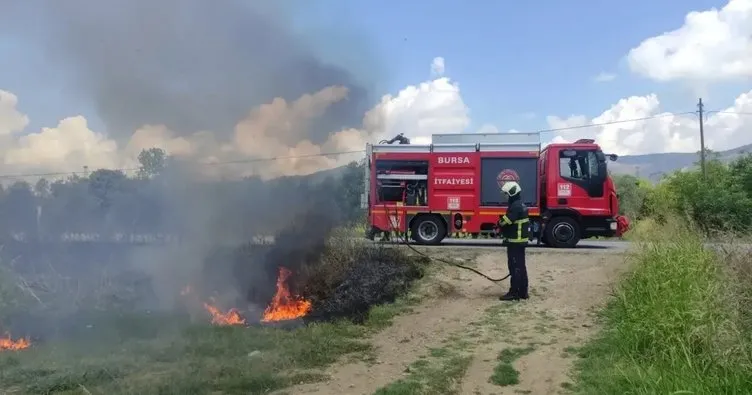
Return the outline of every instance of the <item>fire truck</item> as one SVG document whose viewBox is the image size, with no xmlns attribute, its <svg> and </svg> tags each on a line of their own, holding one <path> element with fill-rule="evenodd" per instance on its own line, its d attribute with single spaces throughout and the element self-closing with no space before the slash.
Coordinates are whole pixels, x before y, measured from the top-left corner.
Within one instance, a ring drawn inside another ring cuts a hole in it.
<svg viewBox="0 0 752 395">
<path fill-rule="evenodd" d="M 594 140 L 581 139 L 571 143 L 554 143 L 542 148 L 539 133 L 457 133 L 459 134 L 433 134 L 431 144 L 412 144 L 402 135 L 378 144 L 367 144 L 365 163 L 365 190 L 361 198 L 362 207 L 368 210 L 369 226 L 365 236 L 372 240 L 379 234 L 399 233 L 419 244 L 438 244 L 453 234 L 464 233 L 476 237 L 481 234 L 497 235 L 497 222 L 506 210 L 507 203 L 500 186 L 509 181 L 517 181 L 522 187 L 521 197 L 528 208 L 531 221 L 531 241 L 557 248 L 573 248 L 584 238 L 621 236 L 629 226 L 628 218 L 618 215 L 619 207 L 614 182 L 608 173 L 607 160 L 617 161 L 617 155 L 604 153 Z"/>
</svg>

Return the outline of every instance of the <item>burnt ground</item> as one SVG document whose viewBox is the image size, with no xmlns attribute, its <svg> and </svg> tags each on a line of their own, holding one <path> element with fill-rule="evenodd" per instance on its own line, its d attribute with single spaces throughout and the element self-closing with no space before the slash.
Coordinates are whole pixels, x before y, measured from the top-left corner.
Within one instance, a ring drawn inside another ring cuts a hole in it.
<svg viewBox="0 0 752 395">
<path fill-rule="evenodd" d="M 186 322 L 204 311 L 200 303 L 193 306 L 194 311 L 185 311 L 186 304 L 166 305 L 157 296 L 166 292 L 178 294 L 184 284 L 177 282 L 172 283 L 173 290 L 156 289 L 162 285 L 151 275 L 131 266 L 130 256 L 144 252 L 131 246 L 92 243 L 48 244 L 42 247 L 17 242 L 0 251 L 4 269 L 13 273 L 14 280 L 4 286 L 3 291 L 12 290 L 15 298 L 0 305 L 0 331 L 24 334 L 37 341 L 59 338 L 85 338 L 102 325 L 134 329 L 121 323 L 133 322 L 142 316 L 163 316 L 168 322 Z M 355 242 L 341 242 L 336 247 L 315 245 L 285 246 L 246 244 L 236 247 L 218 247 L 207 252 L 198 277 L 189 284 L 203 302 L 220 291 L 232 290 L 233 299 L 222 301 L 225 308 L 238 307 L 252 325 L 258 323 L 262 309 L 268 304 L 276 290 L 276 280 L 281 266 L 295 270 L 288 284 L 293 293 L 311 301 L 314 308 L 303 320 L 307 323 L 344 319 L 363 324 L 371 306 L 391 302 L 406 293 L 413 281 L 423 276 L 425 262 L 418 257 L 406 255 L 400 250 Z M 299 325 L 275 325 L 282 328 Z"/>
</svg>

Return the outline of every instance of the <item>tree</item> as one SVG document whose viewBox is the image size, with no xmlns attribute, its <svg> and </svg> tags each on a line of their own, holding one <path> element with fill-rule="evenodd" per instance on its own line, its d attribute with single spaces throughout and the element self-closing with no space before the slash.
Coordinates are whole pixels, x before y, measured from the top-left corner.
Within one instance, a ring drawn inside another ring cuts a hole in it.
<svg viewBox="0 0 752 395">
<path fill-rule="evenodd" d="M 340 204 L 343 210 L 345 217 L 348 221 L 356 221 L 362 217 L 363 211 L 360 206 L 361 200 L 361 196 L 364 191 L 364 164 L 356 162 L 351 162 L 345 168 L 341 179 L 339 182 L 339 196 Z"/>
<path fill-rule="evenodd" d="M 613 178 L 619 198 L 619 214 L 625 215 L 631 219 L 638 219 L 644 216 L 644 202 L 651 189 L 650 183 L 631 175 L 614 175 Z"/>
<path fill-rule="evenodd" d="M 147 150 L 142 150 L 139 155 L 138 159 L 140 166 L 138 173 L 138 178 L 150 178 L 160 174 L 165 169 L 167 156 L 165 151 L 160 148 L 153 147 Z"/>
<path fill-rule="evenodd" d="M 27 182 L 21 181 L 17 181 L 8 188 L 2 203 L 2 221 L 6 232 L 22 233 L 28 236 L 36 235 L 36 203 L 30 186 Z"/>
<path fill-rule="evenodd" d="M 104 169 L 98 169 L 89 176 L 89 192 L 98 199 L 101 208 L 109 208 L 112 204 L 114 196 L 125 191 L 127 187 L 126 183 L 127 179 L 126 175 L 121 171 Z"/>
<path fill-rule="evenodd" d="M 49 197 L 50 193 L 50 185 L 49 181 L 44 178 L 40 178 L 37 182 L 34 187 L 34 193 L 41 199 L 45 199 Z"/>
<path fill-rule="evenodd" d="M 734 182 L 742 188 L 748 196 L 752 197 L 752 154 L 745 154 L 745 155 L 732 162 L 730 166 L 731 175 L 734 180 Z"/>
</svg>

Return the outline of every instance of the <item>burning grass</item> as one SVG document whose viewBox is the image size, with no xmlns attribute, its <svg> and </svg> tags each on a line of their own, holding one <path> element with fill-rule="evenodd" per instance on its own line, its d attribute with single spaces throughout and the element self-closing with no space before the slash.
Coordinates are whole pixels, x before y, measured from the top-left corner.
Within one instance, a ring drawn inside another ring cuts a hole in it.
<svg viewBox="0 0 752 395">
<path fill-rule="evenodd" d="M 0 290 L 19 297 L 7 311 L 6 320 L 18 335 L 17 328 L 49 328 L 26 339 L 31 345 L 22 350 L 0 352 L 0 393 L 77 393 L 82 392 L 116 394 L 201 394 L 205 393 L 246 394 L 264 393 L 298 383 L 325 380 L 320 369 L 346 355 L 369 359 L 371 347 L 364 337 L 382 327 L 411 300 L 407 294 L 410 284 L 424 272 L 421 262 L 397 249 L 376 247 L 356 241 L 337 241 L 323 248 L 317 257 L 307 256 L 300 265 L 288 267 L 290 260 L 267 259 L 280 256 L 269 246 L 244 247 L 229 254 L 227 261 L 211 258 L 212 270 L 232 273 L 243 296 L 232 303 L 212 299 L 208 290 L 221 281 L 207 277 L 207 284 L 190 284 L 174 291 L 178 299 L 191 300 L 199 311 L 145 311 L 123 301 L 128 293 L 120 293 L 114 308 L 93 308 L 80 301 L 95 301 L 92 306 L 109 306 L 97 298 L 78 298 L 80 310 L 63 318 L 35 316 L 32 311 L 48 311 L 56 293 L 47 293 L 27 281 L 28 291 L 17 285 L 22 277 L 3 277 L 9 287 Z M 289 321 L 291 317 L 305 323 L 290 330 L 281 330 L 273 323 Z M 269 267 L 249 269 L 248 265 L 260 260 Z M 247 305 L 260 302 L 260 311 L 248 310 Z M 265 278 L 269 282 L 250 281 L 249 275 Z M 114 286 L 114 281 L 106 281 L 107 286 L 128 290 L 128 286 Z M 108 293 L 97 288 L 97 295 L 119 294 L 112 289 Z"/>
</svg>

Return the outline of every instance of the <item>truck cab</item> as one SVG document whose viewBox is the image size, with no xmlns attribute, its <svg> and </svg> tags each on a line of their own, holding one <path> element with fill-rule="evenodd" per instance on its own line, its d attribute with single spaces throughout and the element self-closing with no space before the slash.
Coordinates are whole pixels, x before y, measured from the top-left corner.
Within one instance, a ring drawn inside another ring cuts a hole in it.
<svg viewBox="0 0 752 395">
<path fill-rule="evenodd" d="M 628 225 L 627 219 L 618 215 L 619 205 L 614 182 L 608 172 L 607 160 L 615 161 L 618 157 L 614 154 L 606 155 L 594 141 L 589 139 L 582 139 L 572 143 L 549 144 L 541 152 L 539 165 L 541 188 L 541 203 L 543 215 L 542 223 L 548 229 L 542 233 L 542 241 L 553 246 L 562 247 L 573 247 L 580 239 L 602 236 L 606 237 L 621 236 Z"/>
</svg>

